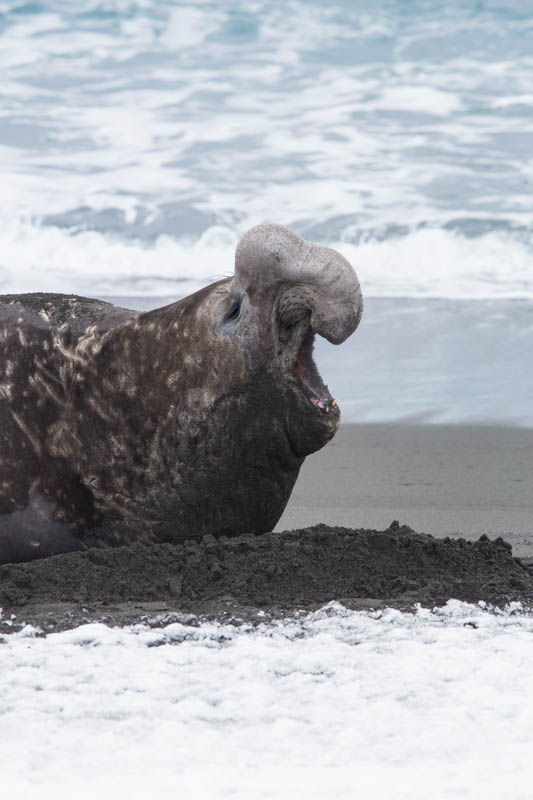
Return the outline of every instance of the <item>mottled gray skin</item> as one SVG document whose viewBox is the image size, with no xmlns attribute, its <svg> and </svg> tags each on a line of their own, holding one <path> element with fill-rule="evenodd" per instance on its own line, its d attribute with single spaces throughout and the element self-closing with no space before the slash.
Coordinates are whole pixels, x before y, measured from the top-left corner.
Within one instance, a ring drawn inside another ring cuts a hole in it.
<svg viewBox="0 0 533 800">
<path fill-rule="evenodd" d="M 76 296 L 39 294 L 0 297 L 0 563 L 29 560 L 65 551 L 134 542 L 175 542 L 209 533 L 228 536 L 271 531 L 284 510 L 304 458 L 330 440 L 339 425 L 339 411 L 317 373 L 310 354 L 314 332 L 338 344 L 355 330 L 363 305 L 357 278 L 351 266 L 336 251 L 310 244 L 282 226 L 264 225 L 248 231 L 237 246 L 235 275 L 168 306 L 142 314 Z"/>
</svg>

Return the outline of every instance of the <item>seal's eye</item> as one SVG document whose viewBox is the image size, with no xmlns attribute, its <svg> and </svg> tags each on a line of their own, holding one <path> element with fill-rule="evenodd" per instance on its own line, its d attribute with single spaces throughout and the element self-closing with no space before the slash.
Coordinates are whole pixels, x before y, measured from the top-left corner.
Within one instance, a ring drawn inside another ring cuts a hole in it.
<svg viewBox="0 0 533 800">
<path fill-rule="evenodd" d="M 237 297 L 232 303 L 225 317 L 225 321 L 236 321 L 240 314 L 241 307 L 242 301 L 242 297 Z"/>
</svg>

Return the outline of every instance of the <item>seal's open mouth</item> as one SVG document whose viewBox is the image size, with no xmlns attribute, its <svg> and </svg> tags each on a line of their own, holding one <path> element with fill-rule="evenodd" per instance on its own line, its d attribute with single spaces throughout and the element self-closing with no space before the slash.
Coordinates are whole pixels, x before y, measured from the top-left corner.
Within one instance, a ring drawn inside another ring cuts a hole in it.
<svg viewBox="0 0 533 800">
<path fill-rule="evenodd" d="M 321 409 L 328 414 L 331 408 L 338 408 L 336 401 L 330 393 L 328 388 L 324 383 L 319 373 L 313 358 L 314 334 L 311 329 L 308 329 L 299 348 L 296 365 L 296 371 L 306 395 L 312 404 Z"/>
</svg>

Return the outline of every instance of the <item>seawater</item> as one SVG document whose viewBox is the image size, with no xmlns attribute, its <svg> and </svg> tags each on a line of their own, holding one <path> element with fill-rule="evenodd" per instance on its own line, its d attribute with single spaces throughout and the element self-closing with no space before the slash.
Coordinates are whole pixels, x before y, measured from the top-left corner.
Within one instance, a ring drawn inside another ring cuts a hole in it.
<svg viewBox="0 0 533 800">
<path fill-rule="evenodd" d="M 529 404 L 533 316 L 533 11 L 526 2 L 487 0 L 340 0 L 328 5 L 316 0 L 230 0 L 182 2 L 159 0 L 88 0 L 83 5 L 61 0 L 28 2 L 0 1 L 0 292 L 51 290 L 122 299 L 126 306 L 145 307 L 174 299 L 232 272 L 234 244 L 249 226 L 265 221 L 282 222 L 308 238 L 338 247 L 356 266 L 368 304 L 360 331 L 333 356 L 326 344 L 318 343 L 318 359 L 349 420 L 414 418 L 426 421 L 495 421 L 533 425 Z"/>
</svg>

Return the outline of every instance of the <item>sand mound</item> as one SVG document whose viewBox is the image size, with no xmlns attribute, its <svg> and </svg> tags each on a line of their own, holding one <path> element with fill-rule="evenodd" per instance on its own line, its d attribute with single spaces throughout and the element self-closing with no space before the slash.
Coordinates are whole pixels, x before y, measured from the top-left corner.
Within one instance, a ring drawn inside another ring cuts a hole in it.
<svg viewBox="0 0 533 800">
<path fill-rule="evenodd" d="M 334 599 L 355 607 L 409 607 L 417 603 L 428 606 L 444 603 L 451 598 L 474 602 L 483 600 L 499 606 L 517 598 L 529 605 L 533 598 L 533 572 L 529 566 L 512 556 L 511 546 L 500 538 L 493 541 L 483 537 L 475 543 L 460 539 L 437 539 L 394 522 L 387 531 L 356 530 L 322 525 L 289 532 L 216 539 L 210 536 L 180 545 L 133 546 L 61 555 L 30 563 L 0 566 L 0 604 L 3 608 L 4 631 L 28 622 L 47 630 L 66 627 L 98 618 L 114 625 L 171 611 L 192 612 L 222 618 L 236 615 L 251 618 L 261 608 L 270 618 L 295 609 L 311 609 Z"/>
</svg>

